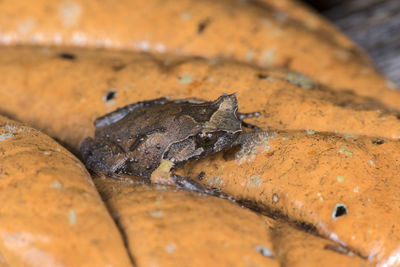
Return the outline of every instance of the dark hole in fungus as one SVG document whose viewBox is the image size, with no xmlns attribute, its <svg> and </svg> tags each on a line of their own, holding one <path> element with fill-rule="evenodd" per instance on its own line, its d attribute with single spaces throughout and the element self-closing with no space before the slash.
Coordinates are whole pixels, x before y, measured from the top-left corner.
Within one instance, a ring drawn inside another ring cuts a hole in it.
<svg viewBox="0 0 400 267">
<path fill-rule="evenodd" d="M 117 72 L 125 68 L 127 66 L 124 64 L 120 64 L 112 66 L 112 70 Z"/>
<path fill-rule="evenodd" d="M 384 144 L 384 140 L 378 139 L 373 141 L 372 140 L 372 144 L 376 145 L 380 145 Z"/>
<path fill-rule="evenodd" d="M 203 171 L 201 171 L 198 175 L 198 179 L 201 180 L 203 180 L 205 176 L 205 172 Z"/>
<path fill-rule="evenodd" d="M 197 29 L 198 34 L 202 34 L 207 26 L 208 26 L 209 22 L 210 21 L 206 20 L 201 22 L 198 24 L 198 31 Z"/>
<path fill-rule="evenodd" d="M 76 59 L 76 55 L 71 53 L 69 53 L 63 52 L 65 53 L 60 53 L 58 56 L 63 59 L 70 60 L 74 60 Z"/>
<path fill-rule="evenodd" d="M 266 79 L 269 77 L 267 75 L 263 74 L 261 74 L 261 73 L 256 76 L 260 79 Z"/>
<path fill-rule="evenodd" d="M 399 121 L 400 119 L 400 114 L 397 114 L 396 117 Z"/>
<path fill-rule="evenodd" d="M 346 215 L 348 212 L 347 207 L 343 204 L 337 204 L 334 209 L 333 214 L 332 212 L 332 217 L 335 219 L 342 216 Z"/>
<path fill-rule="evenodd" d="M 108 91 L 104 98 L 105 101 L 109 101 L 115 98 L 116 96 L 116 91 L 111 90 L 109 91 Z"/>
</svg>

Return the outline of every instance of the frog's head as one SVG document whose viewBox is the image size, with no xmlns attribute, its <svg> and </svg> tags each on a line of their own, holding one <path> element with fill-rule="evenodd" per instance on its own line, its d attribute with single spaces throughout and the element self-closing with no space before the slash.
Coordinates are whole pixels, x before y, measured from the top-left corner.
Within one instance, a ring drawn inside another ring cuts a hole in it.
<svg viewBox="0 0 400 267">
<path fill-rule="evenodd" d="M 242 130 L 241 126 L 241 122 L 237 115 L 238 105 L 236 94 L 232 94 L 230 95 L 223 95 L 211 103 L 215 110 L 210 117 L 204 124 L 201 130 L 197 135 L 195 139 L 198 147 L 202 147 L 204 150 L 202 157 L 220 151 L 225 148 L 230 146 L 237 138 Z"/>
</svg>

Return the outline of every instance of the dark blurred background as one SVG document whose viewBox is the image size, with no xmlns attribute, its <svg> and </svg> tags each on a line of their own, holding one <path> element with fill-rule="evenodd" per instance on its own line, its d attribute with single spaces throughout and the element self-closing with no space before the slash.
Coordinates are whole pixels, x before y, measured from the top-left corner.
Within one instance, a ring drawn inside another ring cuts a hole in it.
<svg viewBox="0 0 400 267">
<path fill-rule="evenodd" d="M 390 79 L 400 88 L 400 0 L 303 0 L 330 20 L 339 28 L 369 53 L 379 70 Z"/>
</svg>

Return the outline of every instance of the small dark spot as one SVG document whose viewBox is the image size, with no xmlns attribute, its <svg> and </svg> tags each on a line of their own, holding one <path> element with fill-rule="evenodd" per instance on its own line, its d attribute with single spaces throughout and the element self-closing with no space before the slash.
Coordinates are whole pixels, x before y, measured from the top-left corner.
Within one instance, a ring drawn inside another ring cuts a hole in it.
<svg viewBox="0 0 400 267">
<path fill-rule="evenodd" d="M 351 252 L 346 248 L 338 245 L 328 244 L 324 246 L 324 249 L 327 250 L 331 250 L 337 253 L 341 254 L 345 254 L 351 256 L 353 256 L 353 253 Z"/>
<path fill-rule="evenodd" d="M 260 73 L 256 76 L 260 79 L 266 79 L 269 77 L 267 75 Z"/>
<path fill-rule="evenodd" d="M 198 34 L 202 34 L 208 25 L 209 24 L 209 20 L 207 20 L 209 19 L 205 20 L 199 23 L 198 26 L 198 31 L 197 29 Z"/>
<path fill-rule="evenodd" d="M 109 91 L 108 91 L 104 98 L 104 99 L 106 102 L 111 100 L 115 98 L 116 96 L 116 91 L 111 90 Z"/>
<path fill-rule="evenodd" d="M 334 210 L 332 214 L 332 218 L 334 219 L 338 219 L 336 218 L 346 215 L 348 212 L 346 205 L 342 204 L 336 204 Z"/>
<path fill-rule="evenodd" d="M 127 66 L 124 64 L 120 64 L 112 66 L 112 70 L 116 72 L 117 72 L 125 68 Z"/>
<path fill-rule="evenodd" d="M 384 140 L 378 139 L 373 141 L 372 140 L 372 144 L 376 145 L 380 145 L 384 144 Z"/>
<path fill-rule="evenodd" d="M 203 180 L 205 175 L 205 173 L 206 172 L 202 171 L 198 174 L 198 179 L 201 180 Z"/>
<path fill-rule="evenodd" d="M 63 59 L 70 60 L 74 60 L 76 59 L 76 55 L 71 53 L 69 53 L 63 52 L 65 53 L 60 53 L 58 56 Z"/>
<path fill-rule="evenodd" d="M 399 121 L 400 119 L 400 114 L 397 114 L 396 117 Z"/>
</svg>

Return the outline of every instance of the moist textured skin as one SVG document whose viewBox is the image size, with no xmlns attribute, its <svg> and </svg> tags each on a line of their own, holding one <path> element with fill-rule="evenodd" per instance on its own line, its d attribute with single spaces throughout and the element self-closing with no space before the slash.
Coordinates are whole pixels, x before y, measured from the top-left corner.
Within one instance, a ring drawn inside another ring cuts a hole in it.
<svg viewBox="0 0 400 267">
<path fill-rule="evenodd" d="M 241 131 L 241 122 L 237 115 L 237 100 L 235 95 L 224 95 L 211 102 L 183 100 L 169 101 L 164 98 L 131 104 L 101 117 L 95 120 L 96 131 L 94 139 L 89 137 L 82 142 L 81 147 L 82 155 L 87 167 L 97 173 L 112 174 L 127 174 L 149 178 L 155 169 L 159 166 L 162 159 L 166 159 L 175 164 L 182 164 L 192 158 L 204 157 L 222 150 L 223 148 L 228 147 L 235 141 Z"/>
</svg>

